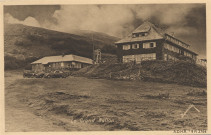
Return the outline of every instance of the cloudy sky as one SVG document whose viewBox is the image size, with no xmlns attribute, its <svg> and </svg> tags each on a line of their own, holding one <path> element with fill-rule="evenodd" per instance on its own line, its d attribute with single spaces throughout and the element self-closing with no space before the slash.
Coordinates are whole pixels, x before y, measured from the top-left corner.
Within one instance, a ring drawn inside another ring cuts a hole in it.
<svg viewBox="0 0 211 135">
<path fill-rule="evenodd" d="M 48 5 L 32 6 L 27 5 L 21 6 L 4 6 L 4 20 L 5 24 L 9 23 L 12 24 L 17 23 L 32 26 L 41 27 L 54 30 L 66 32 L 70 32 L 76 29 L 86 30 L 90 30 L 104 33 L 121 38 L 126 36 L 146 20 L 147 20 L 157 25 L 162 28 L 168 32 L 173 32 L 175 36 L 187 43 L 191 45 L 192 50 L 198 53 L 200 57 L 206 57 L 206 5 L 204 4 L 140 4 L 136 5 Z"/>
</svg>

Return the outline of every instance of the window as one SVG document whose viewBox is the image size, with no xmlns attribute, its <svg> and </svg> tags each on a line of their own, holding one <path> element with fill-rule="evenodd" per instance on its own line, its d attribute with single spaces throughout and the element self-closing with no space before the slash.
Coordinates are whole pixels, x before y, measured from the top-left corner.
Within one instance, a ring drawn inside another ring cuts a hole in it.
<svg viewBox="0 0 211 135">
<path fill-rule="evenodd" d="M 156 53 L 150 53 L 148 54 L 141 54 L 140 56 L 141 60 L 152 60 L 156 59 Z"/>
<path fill-rule="evenodd" d="M 188 52 L 184 51 L 184 55 L 190 57 L 192 57 L 192 54 Z"/>
<path fill-rule="evenodd" d="M 136 61 L 136 63 L 140 63 L 141 61 L 148 60 L 155 60 L 156 58 L 156 53 L 148 53 L 150 54 L 145 54 L 131 55 L 127 55 L 123 56 L 123 63 L 131 62 L 132 61 Z"/>
<path fill-rule="evenodd" d="M 179 59 L 171 55 L 167 55 L 167 60 L 170 60 L 175 61 L 179 60 Z"/>
<path fill-rule="evenodd" d="M 61 63 L 61 67 L 64 67 L 64 63 L 62 61 Z"/>
<path fill-rule="evenodd" d="M 196 59 L 196 55 L 192 55 L 192 57 L 195 61 Z"/>
<path fill-rule="evenodd" d="M 175 47 L 175 52 L 178 53 L 179 53 L 179 49 Z"/>
<path fill-rule="evenodd" d="M 133 33 L 132 36 L 133 38 L 138 37 L 147 36 L 149 34 L 146 32 L 143 32 L 139 33 Z"/>
<path fill-rule="evenodd" d="M 132 36 L 133 38 L 138 37 L 139 37 L 139 34 L 137 33 L 133 33 Z"/>
<path fill-rule="evenodd" d="M 167 61 L 168 55 L 166 54 L 164 54 L 164 60 Z"/>
<path fill-rule="evenodd" d="M 81 63 L 76 63 L 75 66 L 75 68 L 81 68 Z"/>
<path fill-rule="evenodd" d="M 139 48 L 139 44 L 132 44 L 132 49 L 138 49 Z"/>
<path fill-rule="evenodd" d="M 132 37 L 135 38 L 136 36 L 136 34 L 133 34 Z"/>
<path fill-rule="evenodd" d="M 150 48 L 154 47 L 154 43 L 150 43 Z"/>
<path fill-rule="evenodd" d="M 185 51 L 184 50 L 184 55 L 187 56 L 187 52 Z"/>
<path fill-rule="evenodd" d="M 145 42 L 147 43 L 143 43 L 143 48 L 152 48 L 156 47 L 156 42 Z"/>
<path fill-rule="evenodd" d="M 123 50 L 129 50 L 130 49 L 130 45 L 123 45 Z"/>
<path fill-rule="evenodd" d="M 74 62 L 72 62 L 72 65 L 75 66 L 77 64 Z"/>
<path fill-rule="evenodd" d="M 171 52 L 172 50 L 172 46 L 170 44 L 168 47 Z"/>
<path fill-rule="evenodd" d="M 164 43 L 164 48 L 177 53 L 180 53 L 180 49 L 176 47 L 166 43 Z"/>
<path fill-rule="evenodd" d="M 143 48 L 150 48 L 149 43 L 143 43 Z"/>
</svg>

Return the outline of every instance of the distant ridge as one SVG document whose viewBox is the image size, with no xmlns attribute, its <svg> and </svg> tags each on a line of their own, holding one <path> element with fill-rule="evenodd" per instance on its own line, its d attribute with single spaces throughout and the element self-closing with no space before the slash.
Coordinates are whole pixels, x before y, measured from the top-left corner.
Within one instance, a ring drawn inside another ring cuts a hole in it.
<svg viewBox="0 0 211 135">
<path fill-rule="evenodd" d="M 32 62 L 32 60 L 36 60 L 42 57 L 49 56 L 67 54 L 73 54 L 85 57 L 92 58 L 92 49 L 93 51 L 92 42 L 92 35 L 94 35 L 93 42 L 96 48 L 102 48 L 108 45 L 114 46 L 114 42 L 120 39 L 103 33 L 88 31 L 73 31 L 74 34 L 61 32 L 56 31 L 37 27 L 27 26 L 20 24 L 6 24 L 4 28 L 4 48 L 5 62 L 5 66 L 10 65 L 12 69 L 13 67 L 11 64 L 17 61 L 14 67 L 22 67 L 22 63 L 27 64 Z"/>
</svg>

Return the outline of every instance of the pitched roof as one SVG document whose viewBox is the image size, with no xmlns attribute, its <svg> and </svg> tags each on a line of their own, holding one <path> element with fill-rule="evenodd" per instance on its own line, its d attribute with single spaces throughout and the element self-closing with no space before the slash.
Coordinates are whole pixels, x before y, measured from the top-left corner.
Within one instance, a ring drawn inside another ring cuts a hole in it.
<svg viewBox="0 0 211 135">
<path fill-rule="evenodd" d="M 177 40 L 178 41 L 182 42 L 186 47 L 185 47 L 182 45 L 179 46 L 181 47 L 197 55 L 197 54 L 189 49 L 187 49 L 187 47 L 191 46 L 178 39 L 174 37 L 170 36 L 170 34 L 167 34 L 169 33 L 157 27 L 153 24 L 147 21 L 146 21 L 142 24 L 126 37 L 114 43 L 117 44 L 126 43 L 142 41 L 154 40 L 161 39 L 167 39 L 165 38 L 170 37 Z M 144 36 L 141 36 L 133 37 L 133 34 L 140 33 L 144 33 L 147 32 L 148 34 Z"/>
<path fill-rule="evenodd" d="M 130 34 L 125 38 L 121 39 L 121 40 L 116 42 L 116 44 L 123 43 L 131 42 L 142 41 L 153 40 L 160 39 L 164 39 L 165 36 L 164 35 L 165 32 L 159 28 L 158 28 L 153 24 L 147 21 L 145 22 L 137 28 Z M 142 32 L 148 32 L 148 35 L 144 36 L 134 37 L 131 36 L 135 33 L 140 33 Z"/>
<path fill-rule="evenodd" d="M 44 57 L 36 61 L 31 63 L 32 64 L 39 64 L 37 63 L 46 64 L 56 62 L 72 61 L 77 61 L 83 63 L 92 64 L 92 59 L 91 59 L 84 57 L 79 56 L 71 54 L 70 55 L 66 55 L 62 56 L 63 55 L 57 56 L 50 56 Z"/>
<path fill-rule="evenodd" d="M 132 32 L 133 33 L 147 32 L 149 32 L 149 31 L 151 28 L 149 24 L 147 23 L 145 23 L 141 25 Z"/>
</svg>

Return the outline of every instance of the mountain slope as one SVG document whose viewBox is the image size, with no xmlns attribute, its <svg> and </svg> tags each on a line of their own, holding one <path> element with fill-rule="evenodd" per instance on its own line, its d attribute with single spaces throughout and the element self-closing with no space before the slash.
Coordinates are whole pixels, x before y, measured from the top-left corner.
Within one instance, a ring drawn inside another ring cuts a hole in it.
<svg viewBox="0 0 211 135">
<path fill-rule="evenodd" d="M 19 68 L 23 66 L 23 63 L 27 64 L 39 58 L 46 56 L 54 55 L 69 54 L 74 54 L 82 56 L 92 58 L 93 43 L 95 46 L 95 48 L 101 48 L 107 45 L 112 45 L 119 39 L 105 34 L 95 32 L 91 32 L 87 33 L 80 31 L 79 35 L 55 31 L 41 28 L 22 25 L 20 24 L 5 24 L 4 42 L 5 64 L 6 70 L 7 68 L 8 64 L 10 68 Z M 94 35 L 93 41 L 90 35 Z"/>
<path fill-rule="evenodd" d="M 72 30 L 70 33 L 77 35 L 83 36 L 87 38 L 92 39 L 92 36 L 95 44 L 95 45 L 99 45 L 98 44 L 100 45 L 97 47 L 101 48 L 102 46 L 101 44 L 110 45 L 114 45 L 114 41 L 115 42 L 121 39 L 119 38 L 105 34 L 105 33 L 96 32 L 88 30 Z"/>
</svg>

